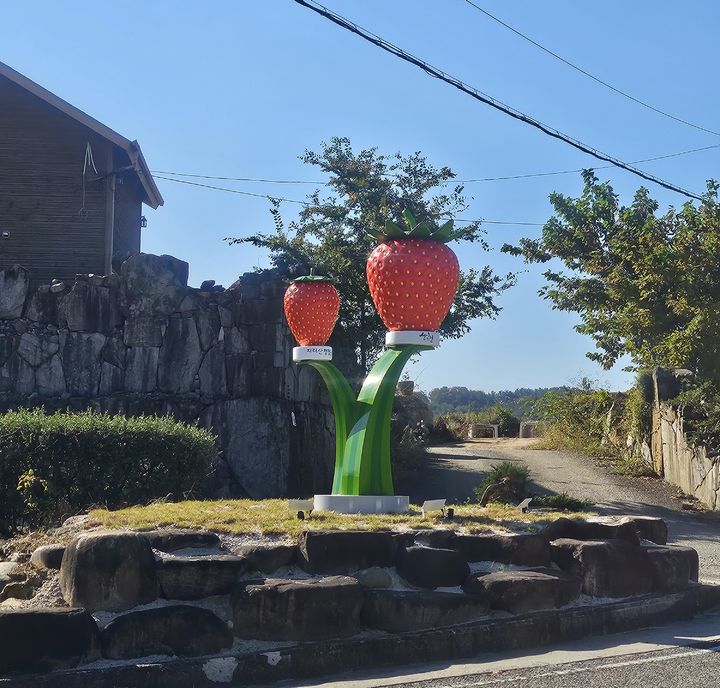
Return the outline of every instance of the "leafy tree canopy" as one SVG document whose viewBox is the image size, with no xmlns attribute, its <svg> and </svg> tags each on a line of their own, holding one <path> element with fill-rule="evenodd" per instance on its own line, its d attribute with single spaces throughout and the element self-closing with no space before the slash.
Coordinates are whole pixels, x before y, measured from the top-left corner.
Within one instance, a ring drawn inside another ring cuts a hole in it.
<svg viewBox="0 0 720 688">
<path fill-rule="evenodd" d="M 306 151 L 299 159 L 328 175 L 328 193 L 317 190 L 310 194 L 297 220 L 286 224 L 282 218 L 280 202 L 274 202 L 271 211 L 275 226 L 273 233 L 257 233 L 244 238 L 229 239 L 230 243 L 249 243 L 268 250 L 273 264 L 289 277 L 305 274 L 312 268 L 337 280 L 341 297 L 340 317 L 331 343 L 341 349 L 354 351 L 359 368 L 365 371 L 383 346 L 385 328 L 372 304 L 365 276 L 365 260 L 377 243 L 367 235 L 368 229 L 381 230 L 388 219 L 402 225 L 402 210 L 409 210 L 415 218 L 437 224 L 467 208 L 462 186 L 450 183 L 455 175 L 448 167 L 435 168 L 421 153 L 385 155 L 373 148 L 354 152 L 348 138 L 333 138 L 322 145 L 319 152 Z M 444 337 L 457 338 L 469 331 L 472 318 L 495 317 L 499 311 L 494 298 L 514 283 L 514 275 L 500 277 L 487 266 L 463 271 L 454 305 L 439 330 Z M 487 249 L 480 223 L 474 221 L 462 227 L 459 240 L 474 242 Z"/>
<path fill-rule="evenodd" d="M 458 412 L 479 411 L 496 406 L 508 407 L 518 417 L 527 418 L 532 417 L 534 402 L 552 389 L 560 392 L 568 390 L 568 387 L 543 388 L 519 388 L 515 390 L 486 391 L 476 390 L 471 390 L 465 387 L 441 387 L 430 390 L 429 399 L 433 412 L 438 415 L 448 412 Z"/>
<path fill-rule="evenodd" d="M 556 213 L 545 225 L 540 239 L 522 239 L 517 246 L 504 245 L 503 251 L 522 256 L 530 263 L 546 263 L 556 258 L 565 266 L 564 272 L 549 268 L 544 274 L 548 284 L 539 291 L 556 309 L 578 313 L 581 321 L 576 330 L 592 337 L 598 350 L 587 355 L 608 369 L 626 352 L 638 367 L 687 367 L 706 377 L 720 379 L 720 207 L 718 203 L 718 185 L 710 180 L 702 202 L 697 206 L 688 201 L 680 210 L 671 208 L 663 215 L 657 215 L 658 204 L 644 187 L 638 190 L 630 207 L 622 206 L 609 183 L 600 183 L 591 170 L 583 171 L 584 189 L 580 198 L 571 198 L 555 192 L 549 197 Z"/>
</svg>

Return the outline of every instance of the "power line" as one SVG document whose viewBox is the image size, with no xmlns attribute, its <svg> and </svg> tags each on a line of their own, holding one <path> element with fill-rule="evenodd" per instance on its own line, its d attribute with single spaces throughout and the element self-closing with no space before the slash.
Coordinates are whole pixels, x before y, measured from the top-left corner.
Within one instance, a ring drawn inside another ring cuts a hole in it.
<svg viewBox="0 0 720 688">
<path fill-rule="evenodd" d="M 319 185 L 327 185 L 327 182 L 318 181 L 302 180 L 269 179 L 263 178 L 237 177 L 208 175 L 192 173 L 184 173 L 168 171 L 150 171 L 154 175 L 172 175 L 178 177 L 186 177 L 207 179 L 228 181 L 251 182 L 296 185 L 300 184 Z"/>
<path fill-rule="evenodd" d="M 310 207 L 310 203 L 303 201 L 274 196 L 241 191 L 235 189 L 171 178 L 169 177 L 156 175 L 156 178 L 197 187 L 224 192 L 266 199 L 276 201 L 281 201 L 299 204 Z M 527 226 L 542 226 L 544 223 L 503 221 L 493 220 L 480 220 L 460 219 L 455 220 L 461 222 L 473 223 L 478 222 L 482 224 L 506 225 Z"/>
<path fill-rule="evenodd" d="M 471 0 L 464 0 L 467 4 L 546 53 L 573 69 L 605 87 L 641 106 L 665 117 L 693 128 L 720 137 L 720 132 L 696 124 L 667 112 L 644 101 L 616 87 L 566 59 L 539 43 L 481 7 Z"/>
<path fill-rule="evenodd" d="M 309 205 L 307 202 L 298 200 L 275 196 L 244 191 L 223 187 L 184 180 L 171 178 L 171 177 L 156 175 L 156 178 L 187 185 L 221 191 L 247 196 L 255 197 L 264 199 L 281 201 L 298 204 L 306 206 Z"/>
<path fill-rule="evenodd" d="M 298 4 L 307 8 L 378 47 L 403 60 L 418 67 L 430 75 L 454 87 L 475 99 L 535 128 L 552 137 L 562 141 L 598 159 L 630 172 L 646 180 L 657 184 L 667 189 L 697 200 L 703 200 L 701 196 L 645 172 L 553 128 L 526 114 L 499 101 L 407 52 L 378 36 L 369 32 L 313 0 L 293 0 Z"/>
<path fill-rule="evenodd" d="M 250 182 L 284 184 L 288 185 L 295 184 L 299 185 L 306 184 L 320 186 L 326 186 L 330 183 L 326 181 L 295 180 L 221 176 L 191 173 L 185 173 L 166 171 L 151 171 L 155 175 L 171 175 L 177 177 L 184 177 L 228 181 Z M 538 177 L 573 174 L 582 172 L 584 168 L 567 170 L 531 173 L 502 176 L 465 179 L 454 179 L 444 184 L 460 184 L 511 180 Z M 720 144 L 711 145 L 659 156 L 652 157 L 633 161 L 629 164 L 637 164 L 677 157 L 708 150 L 720 148 Z M 604 165 L 591 168 L 595 170 L 614 168 L 616 165 Z"/>
</svg>

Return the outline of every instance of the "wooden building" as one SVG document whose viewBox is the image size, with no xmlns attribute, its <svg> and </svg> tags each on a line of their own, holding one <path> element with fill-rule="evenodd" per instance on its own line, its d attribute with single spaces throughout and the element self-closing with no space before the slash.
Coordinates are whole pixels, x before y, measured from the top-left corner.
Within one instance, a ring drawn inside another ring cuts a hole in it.
<svg viewBox="0 0 720 688">
<path fill-rule="evenodd" d="M 17 263 L 28 269 L 34 283 L 48 283 L 52 278 L 70 279 L 79 273 L 109 274 L 115 266 L 129 255 L 141 251 L 142 203 L 154 209 L 163 204 L 163 199 L 151 175 L 137 141 L 127 139 L 4 64 L 0 62 L 0 270 Z"/>
</svg>

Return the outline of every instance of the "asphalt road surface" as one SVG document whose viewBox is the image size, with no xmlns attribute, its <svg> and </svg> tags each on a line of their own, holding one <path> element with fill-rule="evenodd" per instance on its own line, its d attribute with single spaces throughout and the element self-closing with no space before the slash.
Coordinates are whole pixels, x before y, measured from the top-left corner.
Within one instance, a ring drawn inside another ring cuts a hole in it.
<svg viewBox="0 0 720 688">
<path fill-rule="evenodd" d="M 491 654 L 479 657 L 467 663 L 419 665 L 300 682 L 284 681 L 273 684 L 274 688 L 480 688 L 484 686 L 542 688 L 705 688 L 717 685 L 720 672 L 720 613 L 716 612 L 664 627 L 587 639 L 573 643 L 530 650 L 514 654 Z"/>
</svg>

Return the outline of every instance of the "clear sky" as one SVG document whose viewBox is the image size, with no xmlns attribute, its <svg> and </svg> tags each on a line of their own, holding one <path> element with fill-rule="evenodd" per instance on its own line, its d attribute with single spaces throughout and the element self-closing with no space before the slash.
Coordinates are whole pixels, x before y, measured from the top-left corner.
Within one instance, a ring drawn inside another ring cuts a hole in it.
<svg viewBox="0 0 720 688">
<path fill-rule="evenodd" d="M 290 0 L 67 2 L 25 0 L 4 3 L 0 25 L 0 59 L 141 145 L 152 170 L 241 177 L 316 180 L 319 174 L 298 161 L 297 155 L 334 135 L 348 136 L 356 148 L 377 146 L 382 153 L 422 151 L 434 164 L 450 166 L 461 179 L 577 169 L 596 164 L 591 158 L 475 101 L 338 28 Z M 327 6 L 491 95 L 626 162 L 720 143 L 720 138 L 663 118 L 614 94 L 533 47 L 460 0 L 327 0 Z M 477 0 L 480 5 L 560 54 L 621 89 L 688 120 L 720 131 L 717 59 L 720 3 L 704 0 L 682 3 L 670 0 L 607 0 L 601 3 Z M 539 234 L 540 227 L 486 225 L 492 250 L 485 254 L 476 247 L 457 249 L 463 267 L 491 264 L 498 272 L 521 271 L 518 285 L 501 297 L 499 318 L 474 322 L 471 334 L 422 357 L 411 372 L 423 388 L 455 384 L 483 390 L 560 385 L 585 375 L 621 390 L 632 380 L 620 367 L 606 373 L 583 356 L 593 343 L 573 331 L 574 316 L 553 311 L 537 296 L 542 268 L 528 266 L 496 250 L 506 241 Z M 229 286 L 241 272 L 267 265 L 267 257 L 252 247 L 227 247 L 222 238 L 272 229 L 267 201 L 157 180 L 166 202 L 158 211 L 146 210 L 149 225 L 143 236 L 143 251 L 173 254 L 190 262 L 192 285 L 210 278 Z M 579 173 L 467 185 L 472 201 L 466 217 L 542 223 L 552 214 L 547 195 L 554 190 L 576 195 L 582 189 Z M 645 170 L 699 193 L 709 177 L 719 178 L 720 149 L 644 164 Z M 301 199 L 314 187 L 209 181 L 242 190 Z M 641 182 L 631 174 L 613 169 L 600 171 L 627 203 Z M 680 205 L 685 198 L 648 184 L 661 206 Z M 285 203 L 283 213 L 291 219 L 298 206 Z"/>
</svg>

